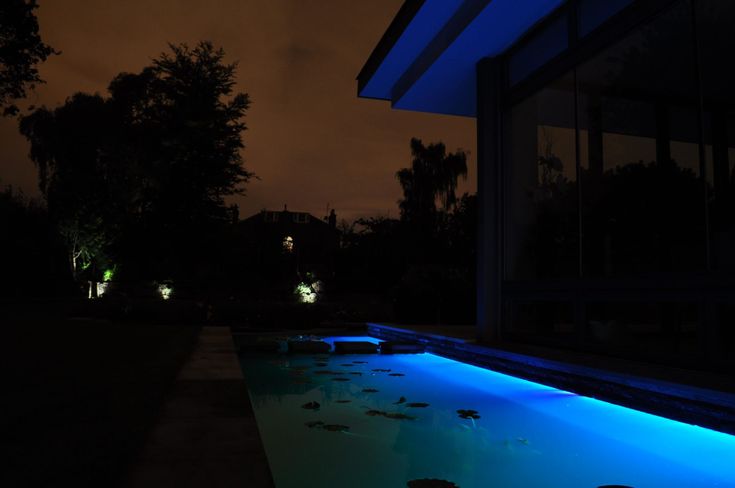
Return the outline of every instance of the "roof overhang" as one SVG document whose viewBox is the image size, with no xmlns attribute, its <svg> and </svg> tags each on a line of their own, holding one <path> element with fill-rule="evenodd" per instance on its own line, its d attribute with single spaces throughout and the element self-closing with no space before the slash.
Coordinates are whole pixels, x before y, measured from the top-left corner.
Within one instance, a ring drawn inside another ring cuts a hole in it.
<svg viewBox="0 0 735 488">
<path fill-rule="evenodd" d="M 481 59 L 502 54 L 535 25 L 567 0 L 406 0 L 390 26 L 358 76 L 358 93 L 360 97 L 390 100 L 393 108 L 465 116 L 476 116 L 476 65 Z"/>
</svg>

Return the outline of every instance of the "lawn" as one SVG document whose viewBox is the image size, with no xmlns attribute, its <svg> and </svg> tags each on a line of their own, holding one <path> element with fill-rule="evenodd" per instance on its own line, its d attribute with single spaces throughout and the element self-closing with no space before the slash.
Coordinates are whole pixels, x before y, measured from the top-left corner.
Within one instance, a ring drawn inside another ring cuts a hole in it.
<svg viewBox="0 0 735 488">
<path fill-rule="evenodd" d="M 99 320 L 45 318 L 0 320 L 0 378 L 4 389 L 0 406 L 0 487 L 113 486 L 119 483 L 146 440 L 146 436 L 155 423 L 161 406 L 180 368 L 194 346 L 199 328 L 191 325 L 181 326 L 135 323 L 121 323 Z"/>
</svg>

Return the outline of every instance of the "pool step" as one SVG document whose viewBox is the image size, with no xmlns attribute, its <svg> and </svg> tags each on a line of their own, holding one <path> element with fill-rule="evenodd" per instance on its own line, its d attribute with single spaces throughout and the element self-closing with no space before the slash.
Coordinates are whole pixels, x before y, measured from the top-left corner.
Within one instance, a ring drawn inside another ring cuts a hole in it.
<svg viewBox="0 0 735 488">
<path fill-rule="evenodd" d="M 249 341 L 239 344 L 238 349 L 240 353 L 251 352 L 261 352 L 276 353 L 281 350 L 281 342 L 271 339 L 259 339 L 255 341 Z"/>
<path fill-rule="evenodd" d="M 425 344 L 405 340 L 391 341 L 383 341 L 379 344 L 367 341 L 335 341 L 333 349 L 329 342 L 321 341 L 319 336 L 296 336 L 288 338 L 281 336 L 247 336 L 241 335 L 237 341 L 240 353 L 255 352 L 277 353 L 287 352 L 293 354 L 353 354 L 417 354 L 424 353 L 426 348 Z"/>
<path fill-rule="evenodd" d="M 334 354 L 374 354 L 378 352 L 378 344 L 370 342 L 356 341 L 352 342 L 342 341 L 334 341 Z"/>
<path fill-rule="evenodd" d="M 295 341 L 288 341 L 288 353 L 297 353 L 314 354 L 329 353 L 330 349 L 330 345 L 326 342 L 317 340 L 299 340 Z"/>
<path fill-rule="evenodd" d="M 425 352 L 425 345 L 413 342 L 397 341 L 385 341 L 380 344 L 380 350 L 381 354 L 419 354 Z"/>
</svg>

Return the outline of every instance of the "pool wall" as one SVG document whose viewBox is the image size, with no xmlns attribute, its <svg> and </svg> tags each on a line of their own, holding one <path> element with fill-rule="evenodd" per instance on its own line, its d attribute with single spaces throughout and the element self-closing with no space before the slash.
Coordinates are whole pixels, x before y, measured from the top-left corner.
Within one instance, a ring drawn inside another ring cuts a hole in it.
<svg viewBox="0 0 735 488">
<path fill-rule="evenodd" d="M 680 421 L 709 428 L 730 434 L 735 435 L 735 395 L 729 393 L 609 371 L 592 367 L 562 362 L 518 353 L 480 345 L 460 339 L 415 331 L 378 323 L 367 323 L 368 334 L 379 339 L 397 341 L 412 341 L 425 345 L 427 351 L 442 356 L 579 394 Z"/>
</svg>

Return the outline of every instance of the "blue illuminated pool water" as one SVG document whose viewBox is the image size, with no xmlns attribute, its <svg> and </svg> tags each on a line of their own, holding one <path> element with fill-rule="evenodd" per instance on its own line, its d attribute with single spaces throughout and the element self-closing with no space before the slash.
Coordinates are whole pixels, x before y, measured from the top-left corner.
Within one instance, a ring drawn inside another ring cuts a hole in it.
<svg viewBox="0 0 735 488">
<path fill-rule="evenodd" d="M 735 487 L 735 437 L 624 408 L 433 355 L 330 355 L 326 367 L 315 364 L 328 355 L 272 355 L 243 355 L 241 359 L 261 436 L 277 487 L 370 487 L 405 487 L 408 480 L 430 478 L 449 480 L 463 488 L 593 488 L 603 485 L 670 488 Z M 457 409 L 476 410 L 480 419 L 460 418 Z M 312 422 L 349 427 L 347 431 L 329 431 Z M 409 415 L 416 419 L 392 419 L 372 411 Z M 318 411 L 301 408 L 310 401 L 320 403 Z M 413 402 L 430 404 L 423 408 L 407 406 Z M 320 369 L 344 374 L 317 374 Z"/>
</svg>

